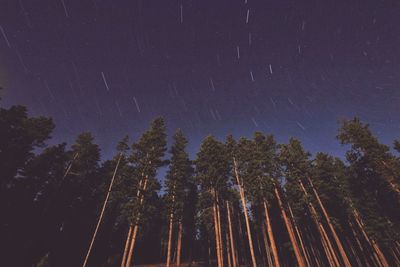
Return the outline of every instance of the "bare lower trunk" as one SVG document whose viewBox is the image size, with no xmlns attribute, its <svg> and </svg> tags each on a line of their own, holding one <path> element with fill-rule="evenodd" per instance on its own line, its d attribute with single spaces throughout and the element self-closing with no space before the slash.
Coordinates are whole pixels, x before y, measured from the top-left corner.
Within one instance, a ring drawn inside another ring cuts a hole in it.
<svg viewBox="0 0 400 267">
<path fill-rule="evenodd" d="M 245 196 L 243 187 L 238 174 L 237 166 L 235 158 L 233 158 L 234 164 L 234 169 L 235 175 L 239 189 L 239 191 L 241 199 L 242 207 L 244 212 L 248 238 L 250 251 L 252 261 L 252 265 L 253 267 L 257 267 L 256 259 L 255 256 L 254 251 L 250 225 L 248 215 L 246 204 Z"/>
<path fill-rule="evenodd" d="M 217 209 L 216 205 L 217 205 L 216 201 L 216 197 L 215 190 L 213 192 L 214 198 L 213 209 L 214 223 L 215 235 L 216 247 L 216 251 L 218 267 L 222 267 L 222 264 L 220 256 L 220 242 L 219 237 L 218 222 L 217 213 Z"/>
<path fill-rule="evenodd" d="M 314 194 L 326 220 L 333 236 L 336 244 L 338 248 L 345 266 L 350 267 L 351 265 L 349 260 L 345 252 L 342 244 L 332 224 L 329 216 L 312 182 L 310 178 L 308 178 L 308 180 L 312 188 Z"/>
<path fill-rule="evenodd" d="M 312 216 L 311 216 L 317 227 L 324 244 L 324 248 L 326 252 L 327 256 L 333 259 L 333 262 L 331 262 L 331 266 L 340 266 L 340 264 L 332 245 L 326 232 L 323 226 L 319 220 L 318 221 L 318 216 L 316 211 L 314 207 L 311 202 L 308 202 L 308 206 Z M 308 194 L 301 180 L 298 181 L 303 192 L 306 197 L 308 197 Z"/>
<path fill-rule="evenodd" d="M 83 264 L 83 267 L 86 267 L 92 248 L 99 229 L 101 223 L 104 215 L 105 210 L 112 188 L 120 162 L 120 161 L 122 157 L 122 152 L 119 157 L 115 168 L 113 174 L 107 193 L 105 200 L 103 204 L 101 212 L 92 238 Z"/>
<path fill-rule="evenodd" d="M 227 230 L 225 233 L 226 246 L 224 247 L 226 247 L 227 255 L 228 267 L 232 267 L 232 263 L 231 254 L 229 243 L 230 243 L 229 240 L 229 236 Z"/>
<path fill-rule="evenodd" d="M 280 197 L 280 195 L 276 186 L 275 184 L 274 189 L 275 195 L 278 201 L 278 204 L 289 235 L 290 240 L 293 247 L 297 263 L 299 267 L 304 267 L 305 265 L 303 257 L 300 252 L 300 250 L 295 237 L 292 225 L 288 219 Z"/>
<path fill-rule="evenodd" d="M 383 267 L 388 267 L 390 266 L 387 261 L 386 258 L 381 250 L 379 246 L 375 241 L 370 239 L 367 234 L 365 230 L 365 227 L 362 220 L 357 211 L 353 207 L 353 214 L 355 218 L 355 220 L 359 228 L 367 242 L 369 243 L 372 248 L 374 253 L 375 253 L 378 260 Z"/>
<path fill-rule="evenodd" d="M 224 259 L 223 248 L 222 233 L 221 220 L 220 211 L 219 198 L 218 193 L 216 194 L 217 198 L 217 206 L 216 204 L 217 210 L 217 214 L 218 226 L 218 230 L 220 246 L 220 250 L 219 250 L 221 262 L 221 266 L 224 266 Z"/>
<path fill-rule="evenodd" d="M 233 237 L 233 233 L 232 226 L 231 217 L 230 206 L 228 201 L 226 201 L 227 212 L 228 222 L 229 233 L 232 258 L 233 267 L 237 267 L 237 258 L 234 241 Z"/>
<path fill-rule="evenodd" d="M 309 257 L 307 254 L 303 241 L 303 239 L 299 230 L 292 211 L 291 208 L 292 207 L 288 204 L 289 213 L 293 222 L 294 227 L 299 241 L 302 252 L 304 256 L 305 260 L 307 266 L 311 266 L 309 259 Z"/>
<path fill-rule="evenodd" d="M 135 224 L 133 230 L 130 246 L 129 251 L 127 255 L 126 267 L 130 267 L 131 266 L 133 250 L 135 245 L 138 229 L 141 213 L 140 215 L 140 210 L 139 212 L 136 216 Z M 145 191 L 147 187 L 148 179 L 147 175 L 144 179 L 143 186 L 143 191 Z M 143 204 L 144 200 L 144 196 L 143 193 L 140 197 L 139 203 L 139 207 L 141 207 Z M 138 195 L 140 195 L 140 192 L 138 192 Z"/>
<path fill-rule="evenodd" d="M 273 265 L 272 259 L 270 251 L 268 242 L 267 238 L 266 231 L 263 227 L 262 230 L 263 238 L 266 254 L 268 265 L 266 266 L 272 267 Z"/>
<path fill-rule="evenodd" d="M 266 200 L 263 201 L 263 202 L 265 214 L 265 220 L 267 228 L 267 232 L 268 236 L 271 246 L 273 256 L 274 266 L 276 267 L 280 267 L 279 259 L 276 245 L 272 229 L 270 221 L 269 213 Z"/>
<path fill-rule="evenodd" d="M 178 233 L 177 250 L 177 261 L 176 263 L 177 267 L 179 267 L 181 262 L 181 250 L 182 238 L 183 226 L 181 221 L 179 221 L 178 226 Z"/>
<path fill-rule="evenodd" d="M 132 234 L 133 228 L 132 224 L 130 224 L 128 233 L 127 238 L 125 245 L 123 256 L 121 264 L 121 267 L 124 267 L 126 265 L 126 261 L 127 253 L 128 253 L 131 241 Z"/>
<path fill-rule="evenodd" d="M 172 241 L 173 223 L 173 219 L 174 215 L 172 211 L 170 215 L 169 226 L 168 242 L 167 255 L 167 261 L 166 266 L 169 267 L 170 267 L 171 259 L 171 253 Z"/>
</svg>

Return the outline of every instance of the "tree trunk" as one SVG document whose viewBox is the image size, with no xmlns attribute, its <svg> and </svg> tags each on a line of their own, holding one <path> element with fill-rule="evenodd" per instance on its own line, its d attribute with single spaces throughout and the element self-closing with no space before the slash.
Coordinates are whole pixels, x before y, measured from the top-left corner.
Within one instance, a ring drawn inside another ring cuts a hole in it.
<svg viewBox="0 0 400 267">
<path fill-rule="evenodd" d="M 352 265 L 351 264 L 345 252 L 342 244 L 332 224 L 329 216 L 312 182 L 310 178 L 308 176 L 308 180 L 310 184 L 314 194 L 326 220 L 333 236 L 336 244 L 338 248 L 345 266 L 349 267 Z"/>
<path fill-rule="evenodd" d="M 372 248 L 378 259 L 378 262 L 380 262 L 382 266 L 387 267 L 389 267 L 390 266 L 387 261 L 379 246 L 375 241 L 370 239 L 367 234 L 365 230 L 365 227 L 362 220 L 357 211 L 354 207 L 352 211 L 356 222 L 359 228 L 367 242 L 369 243 Z"/>
<path fill-rule="evenodd" d="M 229 236 L 232 255 L 232 263 L 233 267 L 237 267 L 237 256 L 235 248 L 235 244 L 234 243 L 232 226 L 231 217 L 230 206 L 228 201 L 226 201 L 227 213 L 228 220 Z"/>
<path fill-rule="evenodd" d="M 291 243 L 293 247 L 297 263 L 299 267 L 305 267 L 305 265 L 303 257 L 300 252 L 293 230 L 293 228 L 290 222 L 287 217 L 285 210 L 276 185 L 274 183 L 274 190 L 276 198 L 277 198 L 279 207 L 288 232 Z"/>
<path fill-rule="evenodd" d="M 102 208 L 96 227 L 87 252 L 83 265 L 83 267 L 86 267 L 87 263 L 89 257 L 99 228 L 103 218 L 105 209 L 108 202 L 108 201 L 112 188 L 116 175 L 120 162 L 121 159 L 123 155 L 122 152 L 119 157 L 115 168 L 113 174 L 107 193 L 105 200 L 103 204 Z"/>
<path fill-rule="evenodd" d="M 232 263 L 231 254 L 229 243 L 230 243 L 229 240 L 229 236 L 227 230 L 225 233 L 226 246 L 224 247 L 226 247 L 227 255 L 228 267 L 232 267 Z"/>
<path fill-rule="evenodd" d="M 323 241 L 325 250 L 328 257 L 330 256 L 333 260 L 331 263 L 332 266 L 337 266 L 339 267 L 340 265 L 339 261 L 336 255 L 332 245 L 326 232 L 323 226 L 319 220 L 318 221 L 318 216 L 316 211 L 314 207 L 311 202 L 308 202 L 308 206 L 311 213 L 313 219 L 318 229 Z M 299 183 L 302 190 L 306 197 L 308 197 L 308 194 L 301 180 L 299 178 Z"/>
<path fill-rule="evenodd" d="M 301 249 L 305 259 L 306 263 L 307 266 L 311 266 L 309 259 L 309 257 L 307 254 L 303 241 L 303 239 L 299 230 L 293 214 L 290 204 L 288 204 L 289 213 L 293 222 L 294 227 L 300 244 Z"/>
<path fill-rule="evenodd" d="M 217 259 L 218 267 L 222 267 L 222 264 L 220 256 L 220 244 L 219 235 L 218 222 L 217 213 L 217 209 L 216 204 L 217 206 L 216 197 L 216 193 L 214 188 L 213 190 L 213 194 L 214 198 L 213 205 L 214 225 L 215 232 L 216 250 Z"/>
<path fill-rule="evenodd" d="M 243 187 L 238 174 L 237 165 L 235 158 L 233 158 L 234 164 L 234 169 L 235 175 L 239 189 L 243 211 L 244 212 L 248 238 L 250 251 L 252 261 L 252 265 L 253 267 L 257 267 L 257 265 L 253 247 L 253 243 L 252 239 L 250 226 L 247 209 L 246 204 L 245 196 Z"/>
<path fill-rule="evenodd" d="M 136 219 L 133 231 L 132 236 L 131 242 L 128 254 L 127 256 L 126 267 L 130 267 L 131 266 L 132 258 L 133 251 L 136 240 L 136 238 L 138 230 L 138 226 L 140 219 L 140 211 L 139 211 L 136 217 Z M 143 191 L 145 191 L 147 187 L 148 178 L 146 175 L 143 185 Z M 144 194 L 142 194 L 140 198 L 139 205 L 141 207 L 144 201 Z"/>
<path fill-rule="evenodd" d="M 218 230 L 220 246 L 220 250 L 219 250 L 221 262 L 221 266 L 224 266 L 224 260 L 223 247 L 222 230 L 221 222 L 220 209 L 219 197 L 218 193 L 216 193 L 217 201 L 216 205 L 217 209 L 217 214 L 218 226 Z"/>
<path fill-rule="evenodd" d="M 168 243 L 167 256 L 167 260 L 166 267 L 170 267 L 171 259 L 171 252 L 172 240 L 173 224 L 173 220 L 174 214 L 171 210 L 170 217 L 169 226 Z"/>
<path fill-rule="evenodd" d="M 262 228 L 263 239 L 266 253 L 267 260 L 268 264 L 267 266 L 272 267 L 273 265 L 273 264 L 270 251 L 268 242 L 266 233 L 266 229 Z"/>
<path fill-rule="evenodd" d="M 179 220 L 178 225 L 178 232 L 177 249 L 177 261 L 176 263 L 177 267 L 180 267 L 181 261 L 181 251 L 182 237 L 183 227 L 182 222 L 183 221 Z"/>
<path fill-rule="evenodd" d="M 273 257 L 274 266 L 276 267 L 280 267 L 279 259 L 276 245 L 274 237 L 273 232 L 270 221 L 269 213 L 267 205 L 265 198 L 263 202 L 265 214 L 265 224 L 266 222 L 268 236 L 270 243 L 272 251 Z"/>
<path fill-rule="evenodd" d="M 133 229 L 134 228 L 132 223 L 130 223 L 129 229 L 126 242 L 125 245 L 124 252 L 121 264 L 121 267 L 125 267 L 126 263 L 127 254 L 128 254 L 131 242 L 131 240 Z M 142 186 L 144 179 L 141 179 L 139 182 L 138 188 L 137 192 L 136 197 L 139 198 L 140 194 L 141 189 L 142 191 Z M 143 173 L 142 174 L 143 176 Z"/>
</svg>

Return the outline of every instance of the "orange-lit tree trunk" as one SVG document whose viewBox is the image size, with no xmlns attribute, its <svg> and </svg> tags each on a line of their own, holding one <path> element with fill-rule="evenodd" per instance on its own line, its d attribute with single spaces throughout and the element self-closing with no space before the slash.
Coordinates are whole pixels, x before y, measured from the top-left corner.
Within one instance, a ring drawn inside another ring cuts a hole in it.
<svg viewBox="0 0 400 267">
<path fill-rule="evenodd" d="M 245 221 L 246 225 L 247 233 L 249 244 L 250 252 L 252 261 L 252 265 L 253 267 L 257 267 L 256 259 L 255 257 L 251 232 L 246 203 L 244 190 L 243 188 L 243 184 L 240 179 L 238 172 L 237 165 L 235 158 L 233 158 L 234 166 L 234 170 L 237 183 L 239 190 L 241 201 L 242 206 L 245 217 Z"/>
<path fill-rule="evenodd" d="M 299 230 L 293 214 L 290 204 L 288 204 L 289 213 L 291 217 L 296 233 L 300 244 L 301 249 L 305 259 L 307 266 L 311 266 L 309 259 L 309 257 L 307 254 L 304 244 L 303 239 Z"/>
<path fill-rule="evenodd" d="M 221 266 L 224 266 L 224 262 L 223 245 L 221 221 L 220 210 L 219 197 L 218 193 L 216 193 L 217 205 L 216 203 L 217 211 L 218 229 L 219 238 L 220 246 L 220 250 L 219 250 L 221 262 Z"/>
<path fill-rule="evenodd" d="M 272 228 L 271 226 L 269 213 L 267 203 L 265 199 L 264 199 L 263 203 L 265 216 L 265 221 L 267 229 L 267 232 L 268 236 L 272 251 L 273 257 L 274 266 L 276 267 L 280 267 L 279 259 L 276 245 L 274 237 Z"/>
<path fill-rule="evenodd" d="M 302 254 L 301 253 L 294 234 L 293 227 L 289 220 L 287 216 L 278 190 L 276 185 L 274 185 L 274 190 L 276 198 L 277 198 L 279 207 L 289 235 L 290 240 L 294 250 L 297 263 L 299 267 L 304 267 L 305 265 L 304 259 Z"/>
<path fill-rule="evenodd" d="M 90 243 L 89 248 L 84 261 L 83 266 L 84 267 L 86 267 L 91 251 L 101 223 L 103 218 L 106 206 L 108 202 L 109 197 L 111 193 L 112 188 L 120 162 L 121 159 L 123 155 L 122 152 L 119 157 L 115 168 L 113 174 L 107 193 L 105 200 L 103 204 L 101 212 L 92 238 Z"/>
<path fill-rule="evenodd" d="M 367 242 L 369 243 L 373 250 L 376 254 L 379 260 L 377 261 L 380 262 L 384 267 L 388 267 L 390 266 L 388 263 L 386 258 L 381 250 L 379 246 L 375 241 L 370 239 L 367 234 L 365 230 L 365 227 L 362 220 L 357 211 L 354 207 L 352 211 L 356 222 L 359 228 Z"/>
<path fill-rule="evenodd" d="M 121 267 L 123 267 L 126 265 L 126 261 L 127 255 L 129 251 L 130 246 L 134 227 L 132 223 L 130 223 L 127 238 L 124 249 L 124 251 L 121 263 Z M 142 191 L 142 186 L 144 179 L 141 179 L 139 182 L 138 188 L 137 192 L 136 197 L 139 198 L 140 194 L 141 189 Z M 143 173 L 142 174 L 143 176 Z"/>
<path fill-rule="evenodd" d="M 326 220 L 330 229 L 340 253 L 344 264 L 344 266 L 349 267 L 351 266 L 349 259 L 345 252 L 342 244 L 333 226 L 326 210 L 310 178 L 308 176 L 308 180 L 319 205 Z"/>
<path fill-rule="evenodd" d="M 226 201 L 227 215 L 228 219 L 229 237 L 231 249 L 232 259 L 232 263 L 233 267 L 237 267 L 237 255 L 235 247 L 235 245 L 233 237 L 233 233 L 231 217 L 230 206 L 228 201 Z"/>
<path fill-rule="evenodd" d="M 230 244 L 228 232 L 226 230 L 225 235 L 226 249 L 227 253 L 227 257 L 228 267 L 232 267 L 232 261 L 230 247 L 229 243 Z"/>
<path fill-rule="evenodd" d="M 178 225 L 178 232 L 177 249 L 177 257 L 176 266 L 179 267 L 181 263 L 181 247 L 182 241 L 183 227 L 182 222 L 183 221 L 179 220 Z"/>
<path fill-rule="evenodd" d="M 171 210 L 169 224 L 168 244 L 167 253 L 167 262 L 166 266 L 169 267 L 170 267 L 171 259 L 171 255 L 172 239 L 173 225 L 174 213 L 172 209 Z M 175 197 L 173 194 L 172 199 L 172 205 L 174 205 L 174 201 Z"/>
<path fill-rule="evenodd" d="M 139 224 L 141 213 L 140 215 L 140 210 L 136 216 L 136 220 L 133 229 L 132 236 L 126 262 L 126 267 L 130 267 L 131 265 L 133 252 L 136 240 Z M 147 187 L 148 179 L 148 177 L 146 176 L 143 183 L 143 191 L 145 191 Z M 141 207 L 144 201 L 144 195 L 142 194 L 140 198 L 139 205 L 139 207 Z"/>
<path fill-rule="evenodd" d="M 268 265 L 266 266 L 272 267 L 273 265 L 273 263 L 270 250 L 267 238 L 266 230 L 263 226 L 262 231 L 264 244 L 267 258 Z"/>
<path fill-rule="evenodd" d="M 214 188 L 213 190 L 213 198 L 214 196 L 213 205 L 213 211 L 214 223 L 215 235 L 216 247 L 216 251 L 218 267 L 222 267 L 221 256 L 220 252 L 221 246 L 219 238 L 219 231 L 218 222 L 217 207 L 216 193 Z"/>
<path fill-rule="evenodd" d="M 308 202 L 308 207 L 310 211 L 312 216 L 311 216 L 316 225 L 318 229 L 323 242 L 324 248 L 327 256 L 333 260 L 334 261 L 330 261 L 330 265 L 333 266 L 337 266 L 339 267 L 340 265 L 339 261 L 336 255 L 332 245 L 326 232 L 323 226 L 319 220 L 318 221 L 318 216 L 316 211 L 314 207 L 311 202 Z M 299 184 L 305 196 L 308 197 L 308 194 L 301 180 L 298 180 Z"/>
</svg>

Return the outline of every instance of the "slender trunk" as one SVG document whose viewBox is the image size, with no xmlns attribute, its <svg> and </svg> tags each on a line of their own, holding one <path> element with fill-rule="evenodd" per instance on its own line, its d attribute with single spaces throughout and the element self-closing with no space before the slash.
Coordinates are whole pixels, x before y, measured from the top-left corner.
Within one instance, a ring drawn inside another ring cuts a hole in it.
<svg viewBox="0 0 400 267">
<path fill-rule="evenodd" d="M 314 195 L 315 196 L 324 216 L 333 235 L 336 244 L 338 248 L 345 266 L 350 267 L 351 265 L 349 260 L 345 252 L 342 244 L 333 226 L 326 210 L 310 178 L 308 176 L 308 180 L 312 188 Z"/>
<path fill-rule="evenodd" d="M 268 265 L 266 266 L 272 267 L 273 265 L 273 264 L 270 251 L 268 242 L 267 238 L 266 231 L 263 227 L 262 230 L 263 238 L 266 254 Z"/>
<path fill-rule="evenodd" d="M 123 256 L 121 264 L 121 267 L 124 267 L 126 264 L 126 257 L 129 250 L 129 248 L 131 241 L 132 233 L 133 229 L 133 225 L 131 223 L 129 226 L 129 229 L 126 242 L 125 245 Z"/>
<path fill-rule="evenodd" d="M 362 255 L 362 259 L 363 259 L 366 265 L 369 265 L 368 258 L 370 259 L 373 264 L 376 264 L 381 267 L 380 261 L 371 244 L 370 243 L 370 247 L 372 251 L 373 256 L 372 258 L 370 254 L 368 251 L 364 251 L 364 248 L 358 236 L 360 236 L 359 235 L 354 227 L 354 226 L 350 219 L 349 220 L 349 225 L 359 249 Z"/>
<path fill-rule="evenodd" d="M 127 257 L 126 263 L 126 267 L 130 267 L 132 260 L 132 256 L 138 230 L 139 223 L 141 214 L 140 211 L 139 211 L 136 217 L 135 223 L 132 235 L 129 251 Z M 147 187 L 148 179 L 148 177 L 146 176 L 143 183 L 143 191 L 145 191 Z M 141 207 L 144 201 L 144 194 L 142 194 L 140 198 L 139 205 L 139 207 Z"/>
<path fill-rule="evenodd" d="M 226 247 L 227 255 L 228 267 L 232 267 L 232 263 L 231 254 L 229 243 L 230 243 L 229 240 L 229 236 L 227 230 L 225 233 L 226 246 L 224 247 Z"/>
<path fill-rule="evenodd" d="M 369 243 L 373 250 L 375 254 L 378 259 L 378 262 L 380 262 L 382 266 L 387 267 L 391 266 L 387 262 L 386 258 L 381 250 L 379 246 L 375 241 L 370 239 L 365 230 L 365 227 L 363 222 L 356 209 L 354 207 L 353 209 L 353 214 L 355 218 L 355 220 L 359 228 L 367 242 Z"/>
<path fill-rule="evenodd" d="M 174 213 L 171 211 L 170 215 L 169 226 L 168 242 L 167 255 L 167 261 L 166 266 L 169 267 L 170 267 L 171 259 L 171 251 L 172 239 L 173 225 L 173 221 Z"/>
<path fill-rule="evenodd" d="M 119 157 L 115 168 L 113 174 L 107 193 L 105 200 L 103 204 L 101 212 L 92 238 L 86 255 L 84 262 L 82 266 L 85 267 L 86 267 L 90 254 L 92 250 L 93 245 L 98 232 L 98 230 L 102 221 L 107 203 L 108 203 L 108 201 L 112 188 L 116 175 L 119 165 L 121 159 L 123 155 L 122 156 L 122 152 Z"/>
<path fill-rule="evenodd" d="M 132 223 L 130 223 L 129 229 L 126 242 L 125 244 L 123 258 L 122 257 L 121 267 L 123 267 L 126 265 L 126 261 L 127 255 L 128 254 L 131 242 L 132 235 L 133 229 L 134 228 Z M 141 179 L 139 182 L 138 188 L 137 192 L 136 197 L 139 198 L 140 194 L 141 189 L 142 191 L 142 186 L 144 179 Z M 142 174 L 143 176 L 143 173 Z"/>
<path fill-rule="evenodd" d="M 217 201 L 216 205 L 217 209 L 217 214 L 218 228 L 219 240 L 220 244 L 220 248 L 219 253 L 220 253 L 221 265 L 224 266 L 224 260 L 223 247 L 222 230 L 221 223 L 220 208 L 219 201 L 219 197 L 218 193 L 216 193 Z"/>
<path fill-rule="evenodd" d="M 309 259 L 309 256 L 308 256 L 304 245 L 302 236 L 301 235 L 294 217 L 290 204 L 288 204 L 289 213 L 293 222 L 294 227 L 300 244 L 301 249 L 305 259 L 306 263 L 307 266 L 311 266 Z"/>
<path fill-rule="evenodd" d="M 216 249 L 216 251 L 218 267 L 222 267 L 220 255 L 220 244 L 219 237 L 218 222 L 217 213 L 217 209 L 216 204 L 217 206 L 215 189 L 214 188 L 213 193 L 214 198 L 213 205 L 214 224 L 215 233 Z"/>
<path fill-rule="evenodd" d="M 233 157 L 234 165 L 234 169 L 235 175 L 239 189 L 239 191 L 241 199 L 242 207 L 244 212 L 248 238 L 250 251 L 252 261 L 252 265 L 253 267 L 257 267 L 257 265 L 253 247 L 253 243 L 252 239 L 250 226 L 247 209 L 246 204 L 245 196 L 243 187 L 239 177 L 236 160 Z"/>
<path fill-rule="evenodd" d="M 176 266 L 179 267 L 181 262 L 181 251 L 182 237 L 183 227 L 182 222 L 183 221 L 179 220 L 178 225 L 178 232 L 177 249 L 177 257 Z"/>
<path fill-rule="evenodd" d="M 277 188 L 275 184 L 274 186 L 274 190 L 276 198 L 277 198 L 279 207 L 288 232 L 291 243 L 293 247 L 297 263 L 299 267 L 305 267 L 305 265 L 303 257 L 300 252 L 300 250 L 295 237 L 293 230 L 293 228 L 290 222 L 287 217 L 284 207 Z"/>
<path fill-rule="evenodd" d="M 311 202 L 308 202 L 308 206 L 311 213 L 313 219 L 318 229 L 323 241 L 325 250 L 328 257 L 330 256 L 333 260 L 333 262 L 331 262 L 331 266 L 337 266 L 339 267 L 340 265 L 339 261 L 336 255 L 332 245 L 326 232 L 323 226 L 319 220 L 318 221 L 318 216 L 316 211 L 314 207 Z M 308 197 L 308 194 L 301 180 L 298 181 L 302 190 L 306 197 Z"/>
<path fill-rule="evenodd" d="M 240 243 L 240 251 L 241 255 L 240 259 L 240 263 L 247 262 L 247 256 L 245 252 L 245 247 L 244 240 L 243 236 L 244 236 L 242 228 L 242 219 L 241 221 L 240 211 L 238 211 L 238 223 L 239 233 L 240 239 L 239 237 Z"/>
<path fill-rule="evenodd" d="M 274 266 L 276 267 L 280 267 L 279 259 L 276 245 L 274 237 L 272 228 L 271 226 L 269 213 L 266 200 L 264 199 L 263 203 L 264 207 L 265 215 L 265 221 L 266 223 L 268 236 L 271 246 L 273 257 Z"/>
<path fill-rule="evenodd" d="M 234 243 L 232 226 L 231 217 L 230 206 L 228 201 L 226 201 L 227 213 L 228 220 L 229 236 L 232 255 L 232 259 L 233 267 L 237 267 L 237 256 L 235 248 L 235 244 Z"/>
</svg>

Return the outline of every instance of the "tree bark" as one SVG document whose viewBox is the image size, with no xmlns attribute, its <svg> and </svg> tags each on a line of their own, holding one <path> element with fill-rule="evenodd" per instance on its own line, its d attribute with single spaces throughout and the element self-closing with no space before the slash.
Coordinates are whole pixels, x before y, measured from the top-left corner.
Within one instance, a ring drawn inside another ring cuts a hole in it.
<svg viewBox="0 0 400 267">
<path fill-rule="evenodd" d="M 307 266 L 311 266 L 308 255 L 307 254 L 303 241 L 303 239 L 299 230 L 293 214 L 290 204 L 288 204 L 289 213 L 293 222 L 294 227 L 299 241 L 302 252 L 304 256 L 305 261 Z"/>
<path fill-rule="evenodd" d="M 266 200 L 264 199 L 263 203 L 264 207 L 265 215 L 265 221 L 266 223 L 268 236 L 270 243 L 272 251 L 273 257 L 274 266 L 276 267 L 280 267 L 279 259 L 276 245 L 274 237 L 272 228 L 271 226 L 269 213 Z"/>
<path fill-rule="evenodd" d="M 171 211 L 170 215 L 169 226 L 168 242 L 167 255 L 167 261 L 166 266 L 169 267 L 170 267 L 171 259 L 171 253 L 172 239 L 173 225 L 173 221 L 174 213 Z M 174 196 L 173 197 L 174 199 Z"/>
<path fill-rule="evenodd" d="M 229 236 L 232 255 L 232 263 L 233 267 L 237 267 L 237 256 L 235 248 L 235 244 L 234 243 L 232 226 L 231 217 L 230 206 L 228 201 L 226 201 L 227 213 L 228 220 Z"/>
<path fill-rule="evenodd" d="M 177 249 L 177 261 L 176 263 L 177 267 L 179 267 L 181 263 L 181 251 L 182 237 L 183 227 L 182 222 L 183 221 L 179 220 L 178 225 L 178 232 Z"/>
<path fill-rule="evenodd" d="M 108 201 L 112 188 L 116 175 L 120 162 L 121 159 L 123 155 L 122 156 L 122 152 L 119 157 L 115 168 L 113 174 L 107 193 L 98 221 L 92 238 L 83 264 L 83 267 L 86 267 L 95 239 L 97 235 L 97 233 L 103 218 L 105 209 L 108 202 Z"/>
<path fill-rule="evenodd" d="M 326 210 L 310 178 L 308 176 L 308 180 L 310 184 L 314 194 L 326 220 L 333 236 L 336 244 L 338 248 L 345 266 L 348 267 L 352 266 L 345 252 L 342 244 L 333 226 Z"/>
<path fill-rule="evenodd" d="M 214 188 L 213 190 L 213 194 L 214 198 L 213 205 L 214 225 L 215 232 L 216 250 L 217 259 L 218 267 L 222 267 L 222 264 L 220 256 L 220 247 L 219 232 L 218 225 L 217 210 L 217 206 L 216 208 L 217 203 L 216 198 L 216 193 Z"/>
<path fill-rule="evenodd" d="M 216 199 L 217 203 L 216 202 L 217 211 L 218 229 L 219 238 L 220 246 L 220 250 L 219 250 L 221 262 L 221 266 L 224 266 L 224 260 L 223 247 L 222 230 L 221 222 L 220 209 L 219 196 L 217 191 L 216 195 Z"/>
<path fill-rule="evenodd" d="M 253 267 L 257 267 L 256 259 L 255 257 L 251 232 L 246 203 L 244 191 L 242 184 L 239 177 L 236 160 L 233 157 L 235 175 L 239 189 L 243 211 L 244 212 L 248 238 L 250 251 L 252 261 L 252 265 Z"/>
<path fill-rule="evenodd" d="M 318 229 L 323 241 L 325 250 L 328 257 L 330 256 L 333 260 L 331 263 L 332 266 L 336 266 L 340 267 L 340 264 L 332 245 L 326 232 L 323 226 L 319 220 L 318 221 L 318 216 L 316 211 L 314 207 L 311 202 L 308 202 L 308 206 L 311 213 L 313 219 Z M 306 197 L 308 197 L 308 194 L 301 180 L 299 179 L 298 181 L 302 190 Z"/>
<path fill-rule="evenodd" d="M 129 251 L 127 256 L 126 267 L 130 267 L 131 266 L 132 258 L 133 251 L 136 240 L 140 218 L 140 211 L 139 211 L 136 217 L 135 225 L 134 226 L 131 241 Z M 143 191 L 145 191 L 147 187 L 148 179 L 148 178 L 146 175 L 143 186 Z M 142 194 L 140 198 L 139 205 L 139 207 L 141 207 L 144 201 L 144 194 Z"/>
<path fill-rule="evenodd" d="M 305 265 L 303 257 L 300 252 L 299 246 L 298 245 L 294 234 L 293 227 L 287 217 L 286 213 L 284 209 L 283 204 L 281 199 L 276 185 L 274 183 L 274 190 L 276 198 L 277 198 L 279 207 L 288 232 L 291 243 L 293 247 L 297 263 L 299 267 L 305 267 Z"/>
<path fill-rule="evenodd" d="M 272 260 L 270 251 L 268 242 L 266 233 L 266 229 L 262 228 L 263 239 L 266 253 L 267 260 L 268 264 L 267 266 L 271 267 L 273 266 L 273 262 Z"/>
</svg>

